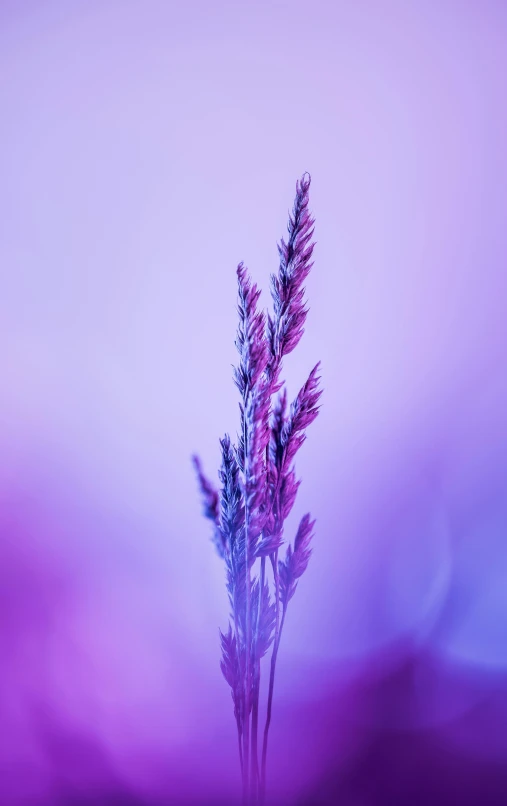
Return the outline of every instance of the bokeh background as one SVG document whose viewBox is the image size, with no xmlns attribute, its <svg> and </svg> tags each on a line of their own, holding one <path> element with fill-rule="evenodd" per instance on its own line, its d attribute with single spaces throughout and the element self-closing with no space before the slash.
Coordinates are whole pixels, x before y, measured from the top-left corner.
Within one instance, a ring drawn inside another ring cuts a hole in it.
<svg viewBox="0 0 507 806">
<path fill-rule="evenodd" d="M 240 784 L 231 695 L 219 672 L 218 628 L 228 621 L 223 569 L 203 519 L 189 456 L 199 450 L 208 473 L 216 478 L 220 436 L 237 428 L 237 394 L 231 379 L 236 321 L 236 264 L 243 259 L 264 289 L 264 305 L 298 176 L 312 173 L 311 208 L 316 218 L 315 266 L 307 284 L 310 311 L 304 340 L 284 365 L 291 397 L 316 361 L 322 359 L 324 404 L 296 465 L 303 482 L 287 535 L 307 509 L 317 520 L 314 557 L 291 605 L 279 659 L 271 740 L 270 792 L 272 804 L 362 806 L 506 804 L 507 798 L 507 158 L 507 6 L 501 2 L 375 2 L 92 0 L 0 0 L 0 682 L 0 802 L 8 806 L 235 804 Z"/>
</svg>

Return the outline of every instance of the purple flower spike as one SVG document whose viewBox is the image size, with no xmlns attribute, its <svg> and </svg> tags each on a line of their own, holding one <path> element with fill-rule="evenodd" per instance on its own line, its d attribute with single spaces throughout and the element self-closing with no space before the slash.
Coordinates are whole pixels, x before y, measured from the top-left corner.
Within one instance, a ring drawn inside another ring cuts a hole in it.
<svg viewBox="0 0 507 806">
<path fill-rule="evenodd" d="M 313 536 L 313 528 L 316 521 L 310 521 L 310 517 L 307 513 L 301 520 L 296 536 L 293 551 L 290 545 L 288 546 L 285 560 L 279 562 L 280 587 L 282 607 L 285 611 L 290 600 L 293 596 L 296 590 L 297 582 L 306 570 L 308 565 L 311 554 L 310 542 Z"/>
<path fill-rule="evenodd" d="M 312 370 L 306 382 L 291 405 L 290 414 L 282 429 L 280 437 L 282 460 L 282 470 L 289 466 L 306 438 L 305 429 L 316 419 L 319 409 L 318 402 L 323 392 L 317 388 L 321 377 L 317 375 L 320 365 L 320 361 Z"/>
<path fill-rule="evenodd" d="M 237 728 L 244 806 L 263 803 L 265 792 L 267 744 L 272 708 L 276 662 L 288 604 L 310 559 L 314 521 L 305 514 L 298 528 L 293 549 L 289 544 L 284 561 L 278 560 L 278 552 L 283 544 L 284 524 L 294 504 L 300 483 L 295 474 L 294 457 L 306 438 L 306 430 L 318 415 L 321 392 L 317 364 L 287 411 L 287 392 L 280 379 L 283 358 L 294 350 L 302 336 L 308 311 L 304 301 L 304 282 L 312 266 L 314 220 L 308 210 L 310 175 L 306 173 L 296 185 L 296 197 L 288 226 L 289 238 L 278 246 L 280 260 L 278 274 L 271 277 L 272 314 L 265 315 L 258 307 L 261 292 L 252 282 L 242 262 L 237 267 L 239 322 L 235 342 L 240 357 L 232 375 L 240 396 L 240 427 L 236 446 L 227 435 L 220 441 L 222 460 L 219 476 L 221 487 L 220 493 L 205 476 L 199 458 L 193 457 L 203 504 L 204 516 L 213 522 L 215 545 L 225 564 L 227 590 L 231 613 L 228 631 L 220 634 L 222 657 L 221 670 L 231 689 Z M 266 716 L 262 747 L 262 766 L 259 762 L 258 735 L 261 661 L 271 648 L 271 657 Z M 269 581 L 266 572 L 267 558 L 273 570 L 273 581 Z"/>
<path fill-rule="evenodd" d="M 307 172 L 296 185 L 296 197 L 292 213 L 289 217 L 288 229 L 289 237 L 287 243 L 282 239 L 278 248 L 280 262 L 278 276 L 271 274 L 271 293 L 274 309 L 274 316 L 268 316 L 267 332 L 270 354 L 270 371 L 275 391 L 279 388 L 278 379 L 282 358 L 294 350 L 303 335 L 305 322 L 308 312 L 304 304 L 304 283 L 313 265 L 311 261 L 314 245 L 311 241 L 313 230 L 314 220 L 308 211 L 309 193 L 311 178 Z"/>
</svg>

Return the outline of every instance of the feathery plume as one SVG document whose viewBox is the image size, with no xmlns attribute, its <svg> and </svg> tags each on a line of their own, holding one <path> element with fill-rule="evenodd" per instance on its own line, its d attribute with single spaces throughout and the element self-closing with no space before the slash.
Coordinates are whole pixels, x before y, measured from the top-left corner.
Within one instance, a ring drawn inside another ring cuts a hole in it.
<svg viewBox="0 0 507 806">
<path fill-rule="evenodd" d="M 291 461 L 304 440 L 303 429 L 312 422 L 316 400 L 309 400 L 308 396 L 316 393 L 316 368 L 292 405 L 289 417 L 285 417 L 286 395 L 282 395 L 274 412 L 268 456 L 267 474 L 269 509 L 264 536 L 259 548 L 264 563 L 264 553 L 268 552 L 273 570 L 275 587 L 275 634 L 271 663 L 267 711 L 262 754 L 261 799 L 264 793 L 268 734 L 271 718 L 276 662 L 285 615 L 284 609 L 281 624 L 279 618 L 280 590 L 278 551 L 283 539 L 283 525 L 294 504 L 299 486 Z M 283 358 L 295 348 L 303 335 L 307 312 L 304 301 L 304 283 L 313 265 L 311 261 L 314 245 L 312 241 L 314 220 L 308 210 L 310 175 L 305 173 L 300 182 L 296 183 L 296 197 L 288 225 L 289 238 L 287 244 L 282 240 L 278 248 L 280 260 L 278 276 L 271 275 L 271 290 L 274 312 L 267 320 L 267 339 L 269 346 L 269 359 L 267 372 L 273 394 L 283 386 L 279 381 Z M 297 416 L 302 408 L 303 416 Z"/>
<path fill-rule="evenodd" d="M 317 374 L 320 367 L 320 361 L 311 371 L 307 380 L 291 405 L 289 416 L 282 426 L 280 435 L 279 454 L 281 454 L 281 471 L 285 470 L 292 462 L 297 452 L 302 445 L 306 438 L 305 431 L 317 417 L 319 410 L 318 402 L 323 392 L 317 388 L 321 378 Z"/>
<path fill-rule="evenodd" d="M 310 542 L 313 536 L 313 528 L 316 520 L 310 521 L 310 515 L 306 513 L 301 520 L 296 535 L 293 550 L 289 543 L 284 561 L 279 561 L 280 591 L 282 606 L 284 611 L 286 611 L 288 603 L 295 593 L 298 581 L 307 568 L 311 554 Z"/>
<path fill-rule="evenodd" d="M 246 573 L 246 563 L 244 509 L 243 494 L 241 488 L 239 467 L 231 443 L 230 438 L 227 434 L 220 442 L 222 453 L 222 463 L 219 475 L 222 485 L 221 496 L 220 533 L 225 549 L 224 553 L 226 565 L 226 585 L 228 593 L 232 616 L 235 622 L 237 640 L 245 631 Z"/>
<path fill-rule="evenodd" d="M 311 242 L 313 234 L 314 220 L 308 210 L 309 194 L 311 178 L 307 172 L 296 184 L 296 196 L 292 212 L 289 216 L 288 229 L 289 237 L 287 243 L 282 239 L 278 247 L 280 261 L 278 275 L 271 274 L 271 293 L 274 309 L 274 316 L 268 315 L 267 324 L 267 338 L 270 352 L 269 373 L 273 385 L 272 392 L 277 391 L 281 385 L 278 380 L 282 358 L 294 350 L 302 336 L 308 311 L 304 303 L 304 283 L 313 265 L 311 259 L 315 243 Z"/>
<path fill-rule="evenodd" d="M 256 309 L 260 293 L 255 284 L 252 285 L 244 265 L 240 263 L 237 269 L 239 304 L 238 303 L 239 323 L 235 343 L 240 357 L 239 366 L 234 368 L 234 380 L 241 395 L 240 410 L 240 430 L 237 455 L 239 465 L 244 475 L 245 503 L 249 514 L 248 533 L 248 555 L 250 564 L 255 560 L 256 542 L 262 530 L 263 525 L 262 510 L 265 494 L 265 473 L 264 456 L 269 437 L 269 403 L 268 387 L 263 376 L 266 369 L 268 357 L 267 345 L 264 337 L 265 321 L 264 314 Z"/>
<path fill-rule="evenodd" d="M 213 529 L 212 540 L 220 557 L 224 558 L 225 545 L 219 528 L 220 520 L 220 516 L 219 495 L 218 491 L 211 482 L 204 474 L 201 461 L 197 455 L 193 455 L 192 460 L 197 476 L 203 504 L 203 515 L 213 523 Z"/>
<path fill-rule="evenodd" d="M 193 456 L 205 517 L 213 524 L 213 541 L 226 569 L 226 585 L 230 607 L 230 620 L 227 632 L 220 631 L 221 671 L 231 690 L 237 728 L 244 806 L 262 803 L 265 791 L 267 740 L 271 718 L 276 662 L 288 604 L 310 559 L 314 522 L 305 514 L 299 525 L 293 547 L 289 544 L 284 560 L 278 560 L 278 553 L 283 543 L 284 524 L 294 504 L 300 483 L 296 478 L 294 459 L 306 436 L 306 430 L 318 415 L 321 392 L 318 363 L 288 409 L 286 392 L 280 379 L 283 358 L 294 350 L 302 336 L 307 315 L 304 283 L 312 266 L 314 220 L 308 210 L 311 175 L 305 174 L 296 184 L 296 197 L 288 225 L 288 240 L 278 244 L 279 264 L 278 274 L 271 276 L 272 314 L 265 315 L 258 307 L 260 291 L 242 262 L 237 267 L 239 321 L 235 341 L 240 360 L 233 370 L 233 378 L 240 395 L 240 427 L 236 446 L 227 433 L 221 441 L 220 491 L 205 475 L 199 457 Z M 259 765 L 257 743 L 261 661 L 271 648 L 271 656 L 267 711 L 262 750 L 262 770 Z M 266 558 L 272 564 L 273 578 L 271 584 L 266 574 Z M 256 561 L 260 559 L 260 571 L 256 573 Z"/>
</svg>

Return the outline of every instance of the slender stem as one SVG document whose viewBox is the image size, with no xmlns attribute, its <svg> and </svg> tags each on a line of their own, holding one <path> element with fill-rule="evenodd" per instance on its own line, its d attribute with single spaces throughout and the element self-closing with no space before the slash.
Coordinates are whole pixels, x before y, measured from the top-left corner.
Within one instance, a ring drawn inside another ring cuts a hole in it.
<svg viewBox="0 0 507 806">
<path fill-rule="evenodd" d="M 252 803 L 256 803 L 258 790 L 259 778 L 258 747 L 257 746 L 258 721 L 259 699 L 259 675 L 256 667 L 254 674 L 255 676 L 255 689 L 252 710 L 252 731 L 251 754 L 251 793 Z"/>
<path fill-rule="evenodd" d="M 264 803 L 266 786 L 266 763 L 267 751 L 268 735 L 271 718 L 275 671 L 276 665 L 277 645 L 275 644 L 272 655 L 271 660 L 268 700 L 266 721 L 264 730 L 262 758 L 260 796 L 260 801 L 262 805 Z"/>
<path fill-rule="evenodd" d="M 277 656 L 285 615 L 285 609 L 282 615 L 282 621 L 280 626 L 279 619 L 279 585 L 278 562 L 278 549 L 271 558 L 273 566 L 275 582 L 275 611 L 276 615 L 275 636 L 271 660 L 266 722 L 264 730 L 261 775 L 261 803 L 264 803 L 266 780 L 266 765 L 268 738 L 269 729 L 271 720 L 275 673 Z"/>
<path fill-rule="evenodd" d="M 251 787 L 252 799 L 255 804 L 258 795 L 260 784 L 258 748 L 258 720 L 259 708 L 260 686 L 260 660 L 256 657 L 255 664 L 255 684 L 254 697 L 252 709 L 252 729 L 251 752 Z M 256 621 L 255 647 L 257 643 L 261 615 L 265 581 L 265 568 L 266 562 L 265 557 L 261 557 L 261 568 L 258 607 Z"/>
<path fill-rule="evenodd" d="M 247 420 L 245 415 L 243 423 L 245 495 L 245 536 L 246 596 L 245 651 L 245 710 L 243 728 L 243 747 L 244 755 L 243 778 L 243 798 L 246 805 L 248 803 L 250 751 L 249 745 L 250 721 L 251 676 L 250 665 L 251 641 L 251 607 L 249 533 L 248 527 L 249 523 L 248 492 L 249 483 L 248 436 Z M 246 409 L 246 399 L 244 403 Z"/>
<path fill-rule="evenodd" d="M 236 720 L 237 720 L 238 739 L 240 764 L 242 779 L 244 774 L 243 761 L 242 732 L 242 724 L 243 710 L 241 700 L 238 704 L 238 708 Z M 237 613 L 234 611 L 234 625 L 236 641 L 236 645 L 238 656 L 238 661 L 240 664 L 240 638 Z"/>
<path fill-rule="evenodd" d="M 269 686 L 268 707 L 268 711 L 264 734 L 262 761 L 261 784 L 260 803 L 264 804 L 266 785 L 266 767 L 267 747 L 269 726 L 271 719 L 273 694 L 275 674 L 277 656 L 285 619 L 285 609 L 284 609 L 280 626 L 277 643 L 274 649 L 271 661 L 271 669 Z"/>
<path fill-rule="evenodd" d="M 239 755 L 240 761 L 240 765 L 242 777 L 243 777 L 243 759 L 242 740 L 242 736 L 241 725 L 239 719 L 237 721 L 238 741 Z"/>
</svg>

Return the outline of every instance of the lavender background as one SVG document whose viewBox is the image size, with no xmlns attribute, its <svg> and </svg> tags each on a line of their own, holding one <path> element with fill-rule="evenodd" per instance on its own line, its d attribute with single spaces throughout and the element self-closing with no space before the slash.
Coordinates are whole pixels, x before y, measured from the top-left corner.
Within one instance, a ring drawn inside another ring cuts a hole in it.
<svg viewBox="0 0 507 806">
<path fill-rule="evenodd" d="M 236 265 L 242 258 L 266 290 L 299 175 L 312 172 L 311 207 L 316 219 L 315 267 L 307 285 L 310 311 L 304 340 L 285 366 L 292 396 L 318 358 L 322 359 L 324 406 L 297 463 L 303 481 L 291 524 L 308 509 L 318 519 L 314 558 L 289 611 L 279 662 L 271 745 L 270 787 L 274 804 L 365 806 L 376 804 L 505 803 L 507 784 L 507 378 L 506 366 L 507 6 L 501 2 L 188 2 L 0 0 L 0 339 L 0 802 L 13 806 L 151 805 L 235 802 L 239 781 L 231 695 L 219 672 L 218 630 L 228 615 L 222 567 L 208 539 L 189 456 L 198 449 L 211 475 L 219 463 L 218 437 L 237 428 L 237 397 L 233 384 Z"/>
</svg>

